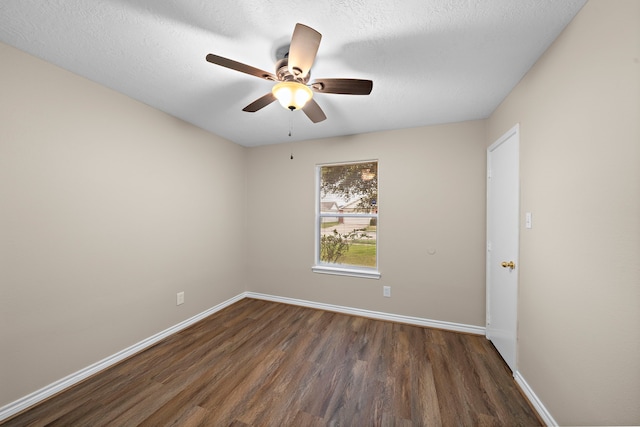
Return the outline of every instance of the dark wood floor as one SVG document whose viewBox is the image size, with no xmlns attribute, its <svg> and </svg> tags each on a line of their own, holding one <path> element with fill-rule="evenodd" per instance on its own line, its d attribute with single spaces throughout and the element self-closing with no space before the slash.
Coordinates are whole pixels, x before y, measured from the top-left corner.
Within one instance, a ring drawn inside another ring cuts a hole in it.
<svg viewBox="0 0 640 427">
<path fill-rule="evenodd" d="M 483 337 L 418 327 L 251 299 L 244 299 L 121 363 L 5 422 L 2 426 L 137 426 L 328 426 L 477 426 L 490 425 L 517 426 L 540 425 L 540 421 L 517 387 L 508 369 L 489 342 Z"/>
</svg>

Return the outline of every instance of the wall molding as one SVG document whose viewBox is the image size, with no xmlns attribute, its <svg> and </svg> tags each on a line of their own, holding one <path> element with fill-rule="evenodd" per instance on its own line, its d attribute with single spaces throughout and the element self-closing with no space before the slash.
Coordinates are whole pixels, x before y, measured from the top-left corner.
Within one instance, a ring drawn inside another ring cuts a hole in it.
<svg viewBox="0 0 640 427">
<path fill-rule="evenodd" d="M 310 301 L 251 292 L 245 292 L 245 297 L 301 306 L 329 311 L 381 320 L 391 321 L 395 322 L 459 332 L 481 335 L 485 335 L 485 327 L 456 323 L 415 317 L 368 310 Z"/>
<path fill-rule="evenodd" d="M 516 382 L 519 386 L 545 424 L 550 427 L 555 427 L 559 426 L 550 413 L 526 381 L 520 372 L 516 371 L 513 375 Z"/>
<path fill-rule="evenodd" d="M 97 373 L 104 370 L 145 349 L 203 319 L 244 298 L 245 294 L 240 294 L 177 324 L 97 362 L 48 385 L 24 397 L 6 405 L 0 408 L 0 422 L 5 420 L 31 407 Z"/>
<path fill-rule="evenodd" d="M 485 335 L 484 327 L 421 318 L 355 308 L 291 298 L 252 292 L 244 292 L 154 335 L 46 386 L 28 395 L 0 408 L 0 422 L 9 418 L 102 371 L 178 332 L 244 298 L 251 298 L 306 307 L 381 320 L 389 321 L 479 335 Z"/>
</svg>

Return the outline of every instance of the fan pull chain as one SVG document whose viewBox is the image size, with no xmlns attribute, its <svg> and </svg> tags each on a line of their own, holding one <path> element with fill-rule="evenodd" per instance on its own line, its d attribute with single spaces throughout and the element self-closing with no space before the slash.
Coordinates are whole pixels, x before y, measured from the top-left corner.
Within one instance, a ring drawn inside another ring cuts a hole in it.
<svg viewBox="0 0 640 427">
<path fill-rule="evenodd" d="M 293 125 L 293 117 L 294 116 L 290 115 L 289 120 L 289 137 L 293 136 L 292 135 Z M 293 154 L 291 151 L 290 158 L 292 161 L 294 158 Z M 292 112 L 293 114 L 293 109 Z"/>
<path fill-rule="evenodd" d="M 292 136 L 293 126 L 293 117 L 294 116 L 290 115 L 289 120 L 289 132 L 288 136 L 290 137 Z M 293 109 L 292 112 L 293 114 Z"/>
</svg>

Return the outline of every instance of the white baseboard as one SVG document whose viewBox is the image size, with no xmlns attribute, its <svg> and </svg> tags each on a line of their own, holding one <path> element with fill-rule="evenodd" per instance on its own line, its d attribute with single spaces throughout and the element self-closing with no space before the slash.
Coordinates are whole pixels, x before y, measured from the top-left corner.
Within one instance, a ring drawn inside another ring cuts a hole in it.
<svg viewBox="0 0 640 427">
<path fill-rule="evenodd" d="M 30 407 L 35 405 L 56 394 L 103 370 L 104 370 L 125 359 L 157 343 L 163 339 L 175 333 L 244 298 L 245 294 L 240 294 L 207 310 L 137 343 L 106 358 L 42 388 L 26 396 L 0 408 L 0 422 Z"/>
<path fill-rule="evenodd" d="M 519 371 L 516 371 L 513 376 L 516 382 L 520 387 L 523 392 L 534 407 L 534 408 L 542 419 L 546 426 L 553 427 L 557 427 L 558 424 L 526 381 Z"/>
<path fill-rule="evenodd" d="M 485 327 L 455 323 L 387 313 L 335 305 L 277 296 L 251 292 L 245 292 L 244 296 L 246 297 L 271 301 L 319 309 L 370 318 L 427 327 L 480 335 L 485 335 Z"/>
<path fill-rule="evenodd" d="M 251 298 L 302 306 L 381 320 L 390 321 L 480 335 L 485 335 L 485 327 L 440 321 L 387 313 L 328 304 L 251 292 L 244 292 L 207 310 L 137 343 L 121 351 L 38 390 L 26 396 L 0 408 L 0 422 L 26 409 L 31 407 L 97 373 L 108 368 L 172 335 L 232 304 L 245 298 Z"/>
</svg>

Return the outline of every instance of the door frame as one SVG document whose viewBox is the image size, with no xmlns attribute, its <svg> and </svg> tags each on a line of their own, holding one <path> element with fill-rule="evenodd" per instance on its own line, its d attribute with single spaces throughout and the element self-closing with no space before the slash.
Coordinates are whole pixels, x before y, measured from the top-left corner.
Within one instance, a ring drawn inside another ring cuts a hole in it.
<svg viewBox="0 0 640 427">
<path fill-rule="evenodd" d="M 516 292 L 515 311 L 515 326 L 514 359 L 512 363 L 507 362 L 514 375 L 517 371 L 518 339 L 518 308 L 520 257 L 520 213 L 521 209 L 520 204 L 520 139 L 519 124 L 516 124 L 487 148 L 487 212 L 486 235 L 486 325 L 485 332 L 487 339 L 491 340 L 491 330 L 490 326 L 491 318 L 491 264 L 500 260 L 492 260 L 491 241 L 492 236 L 490 226 L 492 213 L 490 210 L 491 204 L 491 172 L 492 168 L 491 159 L 491 153 L 515 135 L 517 147 L 517 167 L 518 181 L 516 197 L 518 201 L 517 224 L 515 237 L 517 241 L 516 253 L 514 255 L 516 264 L 515 279 Z"/>
</svg>

